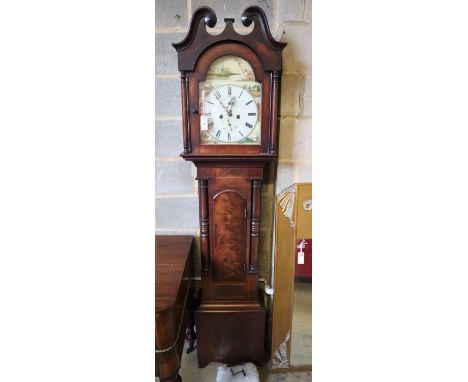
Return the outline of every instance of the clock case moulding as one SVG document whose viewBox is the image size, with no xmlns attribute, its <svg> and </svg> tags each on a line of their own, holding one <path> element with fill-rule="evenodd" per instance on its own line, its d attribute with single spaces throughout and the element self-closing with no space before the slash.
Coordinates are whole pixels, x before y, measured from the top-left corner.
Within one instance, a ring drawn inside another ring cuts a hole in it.
<svg viewBox="0 0 468 382">
<path fill-rule="evenodd" d="M 282 52 L 287 44 L 275 40 L 270 33 L 266 16 L 261 8 L 254 6 L 246 8 L 241 16 L 241 23 L 247 27 L 254 23 L 253 29 L 249 34 L 240 35 L 233 28 L 234 19 L 225 18 L 225 29 L 215 36 L 207 32 L 206 27 L 214 28 L 217 21 L 214 11 L 207 7 L 198 8 L 193 14 L 188 32 L 183 41 L 173 44 L 178 56 L 178 68 L 181 74 L 183 150 L 181 157 L 196 164 L 199 190 L 201 273 L 201 295 L 200 304 L 195 313 L 198 344 L 198 363 L 201 368 L 210 362 L 222 362 L 230 364 L 247 361 L 262 363 L 267 359 L 264 346 L 265 328 L 265 312 L 262 295 L 258 288 L 258 270 L 257 266 L 260 232 L 260 197 L 265 165 L 278 158 L 280 86 L 282 62 Z M 247 61 L 253 69 L 256 81 L 261 83 L 261 137 L 259 145 L 200 144 L 199 82 L 204 81 L 211 63 L 217 59 L 227 55 L 239 56 Z"/>
</svg>

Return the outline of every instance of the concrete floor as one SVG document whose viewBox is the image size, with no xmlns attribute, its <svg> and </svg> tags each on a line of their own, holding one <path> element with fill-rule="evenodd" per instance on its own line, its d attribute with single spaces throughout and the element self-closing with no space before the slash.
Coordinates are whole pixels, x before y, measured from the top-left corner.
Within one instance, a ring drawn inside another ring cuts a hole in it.
<svg viewBox="0 0 468 382">
<path fill-rule="evenodd" d="M 182 363 L 180 373 L 183 382 L 216 382 L 217 367 L 223 364 L 217 363 L 211 363 L 204 368 L 198 368 L 197 361 L 197 355 L 195 351 L 187 355 L 184 348 L 184 353 L 182 359 Z M 272 373 L 270 370 L 270 365 L 269 364 L 258 368 L 260 378 L 260 382 L 312 382 L 311 372 L 281 373 Z M 159 378 L 156 377 L 156 382 L 159 382 Z"/>
<path fill-rule="evenodd" d="M 217 367 L 223 364 L 217 363 L 211 363 L 204 368 L 198 368 L 196 350 L 190 354 L 185 354 L 185 348 L 180 372 L 183 382 L 216 382 Z M 272 373 L 270 370 L 270 365 L 268 364 L 258 369 L 260 377 L 260 382 L 312 382 L 311 372 L 291 373 Z"/>
<path fill-rule="evenodd" d="M 295 282 L 294 289 L 294 299 L 292 323 L 291 346 L 291 354 L 290 361 L 291 365 L 306 365 L 311 364 L 312 354 L 311 341 L 312 343 L 312 287 L 311 283 L 307 283 Z"/>
</svg>

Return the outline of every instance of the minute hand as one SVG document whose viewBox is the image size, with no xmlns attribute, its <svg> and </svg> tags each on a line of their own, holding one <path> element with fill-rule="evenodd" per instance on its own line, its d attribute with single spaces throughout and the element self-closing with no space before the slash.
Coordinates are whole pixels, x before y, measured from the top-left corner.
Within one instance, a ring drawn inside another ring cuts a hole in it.
<svg viewBox="0 0 468 382">
<path fill-rule="evenodd" d="M 228 114 L 228 116 L 230 112 L 224 105 L 219 98 L 216 98 L 223 108 Z"/>
</svg>

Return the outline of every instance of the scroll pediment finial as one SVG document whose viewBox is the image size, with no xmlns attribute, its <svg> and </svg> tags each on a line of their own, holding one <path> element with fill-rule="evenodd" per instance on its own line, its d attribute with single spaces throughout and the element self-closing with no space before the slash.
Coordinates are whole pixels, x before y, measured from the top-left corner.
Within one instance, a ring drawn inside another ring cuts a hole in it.
<svg viewBox="0 0 468 382">
<path fill-rule="evenodd" d="M 207 7 L 201 7 L 196 10 L 196 12 L 201 9 L 204 15 L 204 19 L 205 25 L 206 25 L 211 28 L 212 28 L 216 25 L 217 21 L 217 18 L 215 13 L 211 8 Z"/>
<path fill-rule="evenodd" d="M 177 43 L 172 44 L 175 49 L 179 51 L 187 48 L 191 43 L 195 37 L 198 30 L 201 22 L 204 24 L 203 31 L 206 35 L 207 33 L 205 27 L 207 26 L 211 28 L 215 27 L 217 22 L 217 18 L 215 13 L 212 8 L 204 6 L 197 8 L 193 14 L 191 19 L 188 33 L 185 38 L 181 41 Z"/>
<path fill-rule="evenodd" d="M 244 26 L 249 27 L 254 21 L 254 28 L 257 28 L 262 31 L 262 34 L 266 35 L 266 37 L 269 41 L 271 45 L 282 50 L 287 44 L 276 40 L 275 40 L 271 33 L 268 23 L 267 17 L 264 11 L 260 7 L 256 6 L 250 6 L 244 10 L 241 16 L 241 21 Z"/>
</svg>

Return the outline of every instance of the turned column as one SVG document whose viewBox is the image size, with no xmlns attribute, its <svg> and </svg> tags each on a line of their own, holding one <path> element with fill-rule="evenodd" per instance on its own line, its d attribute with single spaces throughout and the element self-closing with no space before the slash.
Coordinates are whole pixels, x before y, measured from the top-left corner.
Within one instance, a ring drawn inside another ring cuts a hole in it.
<svg viewBox="0 0 468 382">
<path fill-rule="evenodd" d="M 277 148 L 278 132 L 278 121 L 279 115 L 278 111 L 279 95 L 279 71 L 272 71 L 272 81 L 271 104 L 271 111 L 270 115 L 271 121 L 270 137 L 269 146 L 269 152 L 272 154 L 278 154 Z"/>
<path fill-rule="evenodd" d="M 182 109 L 182 116 L 183 138 L 184 154 L 187 154 L 191 152 L 190 137 L 190 130 L 188 114 L 188 84 L 187 75 L 188 75 L 186 71 L 181 71 L 181 87 Z"/>
<path fill-rule="evenodd" d="M 252 202 L 251 225 L 251 233 L 250 244 L 251 242 L 250 254 L 249 271 L 253 272 L 257 271 L 257 267 L 258 251 L 260 235 L 260 226 L 261 192 L 261 180 L 252 180 Z"/>
<path fill-rule="evenodd" d="M 202 271 L 209 271 L 210 266 L 209 251 L 209 230 L 208 191 L 208 180 L 204 179 L 198 179 L 199 195 L 199 206 L 200 228 L 200 246 L 202 267 Z"/>
</svg>

